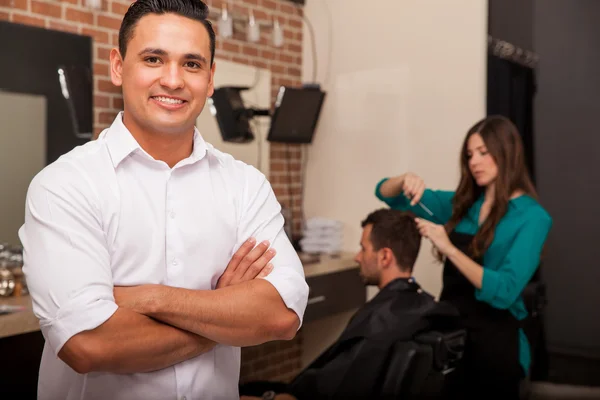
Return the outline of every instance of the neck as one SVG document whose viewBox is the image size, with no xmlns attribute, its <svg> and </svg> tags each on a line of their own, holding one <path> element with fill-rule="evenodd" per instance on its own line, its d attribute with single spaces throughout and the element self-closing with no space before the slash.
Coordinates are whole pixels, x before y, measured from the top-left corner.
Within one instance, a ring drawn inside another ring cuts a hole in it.
<svg viewBox="0 0 600 400">
<path fill-rule="evenodd" d="M 129 118 L 127 113 L 123 113 L 123 123 L 143 150 L 145 151 L 156 160 L 165 162 L 171 169 L 180 161 L 190 156 L 193 150 L 193 143 L 194 131 L 193 127 L 182 133 L 163 133 L 145 130 Z"/>
<path fill-rule="evenodd" d="M 485 187 L 484 202 L 489 203 L 493 203 L 495 196 L 495 185 L 494 183 L 490 183 L 489 185 Z"/>
<path fill-rule="evenodd" d="M 412 274 L 410 271 L 401 270 L 398 266 L 394 266 L 390 268 L 389 267 L 387 273 L 381 275 L 378 287 L 379 289 L 383 289 L 386 286 L 391 282 L 399 278 L 404 278 L 406 279 L 411 278 Z"/>
</svg>

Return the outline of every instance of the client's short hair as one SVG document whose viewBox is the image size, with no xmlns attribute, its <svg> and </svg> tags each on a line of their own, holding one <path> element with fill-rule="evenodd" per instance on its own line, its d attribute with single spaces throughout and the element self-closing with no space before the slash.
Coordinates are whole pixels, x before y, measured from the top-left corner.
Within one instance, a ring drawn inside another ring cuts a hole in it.
<svg viewBox="0 0 600 400">
<path fill-rule="evenodd" d="M 405 270 L 412 271 L 419 252 L 421 241 L 421 236 L 417 228 L 414 214 L 410 212 L 387 209 L 379 209 L 369 214 L 361 224 L 363 228 L 368 225 L 372 224 L 372 230 L 370 234 L 370 239 L 375 250 L 379 250 L 382 248 L 390 248 L 395 257 L 399 267 Z"/>
</svg>

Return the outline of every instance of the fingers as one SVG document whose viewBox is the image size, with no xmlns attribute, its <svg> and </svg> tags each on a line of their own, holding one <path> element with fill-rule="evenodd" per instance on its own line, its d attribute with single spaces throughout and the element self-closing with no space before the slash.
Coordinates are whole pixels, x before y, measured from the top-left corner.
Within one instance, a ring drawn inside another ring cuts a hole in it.
<svg viewBox="0 0 600 400">
<path fill-rule="evenodd" d="M 230 272 L 234 272 L 242 261 L 254 248 L 256 242 L 255 238 L 251 237 L 244 242 L 232 257 L 226 269 L 226 271 Z"/>
<path fill-rule="evenodd" d="M 276 254 L 276 250 L 272 248 L 263 252 L 258 259 L 253 262 L 246 270 L 245 274 L 240 278 L 243 280 L 250 280 L 256 278 L 267 266 Z"/>
<path fill-rule="evenodd" d="M 405 178 L 403 188 L 404 193 L 407 198 L 411 199 L 411 206 L 416 205 L 420 200 L 422 196 L 425 189 L 425 184 L 423 180 L 419 177 L 413 174 L 408 174 Z"/>
<path fill-rule="evenodd" d="M 269 275 L 272 271 L 274 267 L 272 263 L 268 263 L 257 276 L 257 278 L 263 278 Z"/>
<path fill-rule="evenodd" d="M 425 184 L 423 180 L 420 180 L 417 185 L 414 192 L 413 198 L 411 202 L 411 206 L 413 206 L 419 203 L 422 197 L 425 190 Z"/>
<path fill-rule="evenodd" d="M 433 232 L 433 229 L 435 229 L 436 225 L 426 220 L 419 218 L 415 218 L 416 225 L 418 230 L 422 237 L 429 238 Z"/>
</svg>

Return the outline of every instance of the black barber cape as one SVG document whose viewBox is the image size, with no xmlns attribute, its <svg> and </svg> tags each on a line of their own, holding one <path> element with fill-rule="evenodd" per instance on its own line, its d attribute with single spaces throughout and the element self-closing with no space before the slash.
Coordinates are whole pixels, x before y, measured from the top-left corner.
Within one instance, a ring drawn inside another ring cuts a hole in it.
<svg viewBox="0 0 600 400">
<path fill-rule="evenodd" d="M 288 390 L 300 400 L 327 399 L 374 399 L 380 396 L 382 377 L 386 374 L 389 355 L 397 342 L 410 341 L 417 334 L 425 331 L 455 329 L 458 325 L 458 313 L 450 304 L 436 302 L 432 296 L 422 290 L 414 280 L 401 278 L 391 282 L 386 286 L 369 302 L 357 311 L 338 340 L 293 380 Z"/>
</svg>

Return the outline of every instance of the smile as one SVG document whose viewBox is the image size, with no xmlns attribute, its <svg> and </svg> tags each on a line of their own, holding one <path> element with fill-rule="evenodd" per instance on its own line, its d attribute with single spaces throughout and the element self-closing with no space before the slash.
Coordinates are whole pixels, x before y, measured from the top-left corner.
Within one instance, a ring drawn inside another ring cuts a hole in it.
<svg viewBox="0 0 600 400">
<path fill-rule="evenodd" d="M 165 104 L 169 104 L 173 105 L 182 104 L 184 103 L 184 100 L 171 98 L 167 97 L 160 96 L 156 96 L 151 98 Z"/>
</svg>

